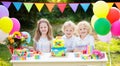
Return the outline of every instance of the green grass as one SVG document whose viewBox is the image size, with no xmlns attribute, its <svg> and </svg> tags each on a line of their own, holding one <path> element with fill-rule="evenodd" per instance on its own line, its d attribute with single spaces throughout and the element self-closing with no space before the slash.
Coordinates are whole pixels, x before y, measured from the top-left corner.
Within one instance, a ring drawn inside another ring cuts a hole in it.
<svg viewBox="0 0 120 66">
<path fill-rule="evenodd" d="M 111 58 L 112 62 L 112 66 L 120 66 L 120 39 L 112 39 L 111 41 L 110 48 Z M 8 61 L 10 61 L 11 55 L 6 45 L 0 44 L 0 66 L 12 66 L 12 64 Z M 96 43 L 95 41 L 95 46 L 97 50 L 105 51 L 107 54 L 108 56 L 108 46 L 109 44 L 103 42 L 97 41 Z M 108 64 L 110 64 L 108 60 L 107 65 L 107 66 L 111 66 Z M 109 60 L 109 57 L 108 58 Z"/>
</svg>

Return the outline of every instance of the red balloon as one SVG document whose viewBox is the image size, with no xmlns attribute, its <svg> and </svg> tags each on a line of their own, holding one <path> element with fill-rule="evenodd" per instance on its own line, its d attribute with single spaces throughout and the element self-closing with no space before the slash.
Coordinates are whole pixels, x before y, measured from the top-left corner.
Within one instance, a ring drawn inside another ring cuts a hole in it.
<svg viewBox="0 0 120 66">
<path fill-rule="evenodd" d="M 116 21 L 119 20 L 120 16 L 120 13 L 119 9 L 115 8 L 117 7 L 114 7 L 110 8 L 110 10 L 107 16 L 107 18 L 110 22 L 111 24 Z"/>
</svg>

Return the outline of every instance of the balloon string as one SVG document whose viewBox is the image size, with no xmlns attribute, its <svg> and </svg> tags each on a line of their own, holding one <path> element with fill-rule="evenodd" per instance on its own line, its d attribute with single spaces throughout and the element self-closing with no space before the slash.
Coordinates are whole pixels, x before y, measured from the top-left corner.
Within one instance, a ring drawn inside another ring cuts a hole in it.
<svg viewBox="0 0 120 66">
<path fill-rule="evenodd" d="M 110 49 L 110 44 L 107 45 L 109 45 L 108 48 L 108 52 L 109 58 L 110 66 L 111 66 L 111 60 Z"/>
</svg>

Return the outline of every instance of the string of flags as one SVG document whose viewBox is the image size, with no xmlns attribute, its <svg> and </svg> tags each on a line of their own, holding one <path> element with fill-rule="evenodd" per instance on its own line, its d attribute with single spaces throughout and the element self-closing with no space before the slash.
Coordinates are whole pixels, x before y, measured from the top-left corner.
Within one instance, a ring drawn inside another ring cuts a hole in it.
<svg viewBox="0 0 120 66">
<path fill-rule="evenodd" d="M 34 4 L 39 12 L 42 10 L 42 9 L 45 4 L 48 9 L 50 13 L 51 11 L 52 13 L 52 10 L 56 4 L 61 13 L 63 13 L 66 7 L 66 5 L 69 5 L 70 7 L 73 11 L 74 12 L 76 12 L 78 8 L 78 6 L 81 6 L 84 12 L 86 12 L 90 5 L 91 4 L 93 5 L 94 3 L 41 3 L 27 2 L 11 2 L 1 1 L 2 5 L 3 5 L 7 8 L 9 8 L 12 3 L 18 12 L 23 4 L 24 5 L 27 11 L 30 12 L 31 9 Z M 119 10 L 120 8 L 120 2 L 108 2 L 108 6 L 111 8 L 113 5 L 114 3 L 118 8 Z"/>
</svg>

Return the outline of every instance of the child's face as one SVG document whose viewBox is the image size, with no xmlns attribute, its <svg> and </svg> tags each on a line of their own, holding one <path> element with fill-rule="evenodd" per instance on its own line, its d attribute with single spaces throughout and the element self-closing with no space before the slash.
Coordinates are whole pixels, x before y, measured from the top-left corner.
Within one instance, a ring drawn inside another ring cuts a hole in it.
<svg viewBox="0 0 120 66">
<path fill-rule="evenodd" d="M 48 27 L 46 23 L 41 23 L 39 29 L 40 27 L 40 32 L 43 34 L 47 34 L 48 30 Z"/>
<path fill-rule="evenodd" d="M 80 25 L 82 26 L 79 26 L 79 35 L 84 36 L 86 36 L 88 34 L 88 30 L 87 27 L 84 26 L 84 25 Z"/>
<path fill-rule="evenodd" d="M 74 32 L 73 28 L 71 27 L 66 27 L 64 30 L 64 32 L 65 36 L 69 38 L 72 37 L 72 36 Z"/>
</svg>

